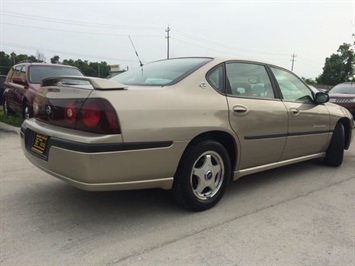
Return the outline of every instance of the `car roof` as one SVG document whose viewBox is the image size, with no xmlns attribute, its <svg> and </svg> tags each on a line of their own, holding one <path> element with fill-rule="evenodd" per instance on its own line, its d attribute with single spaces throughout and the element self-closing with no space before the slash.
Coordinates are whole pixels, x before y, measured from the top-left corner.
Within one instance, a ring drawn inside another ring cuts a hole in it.
<svg viewBox="0 0 355 266">
<path fill-rule="evenodd" d="M 56 64 L 40 62 L 33 62 L 24 61 L 16 63 L 13 67 L 18 65 L 35 66 L 49 66 L 54 67 L 52 66 L 56 67 L 56 66 L 60 67 L 77 68 L 77 67 L 69 65 L 60 64 Z"/>
<path fill-rule="evenodd" d="M 339 84 L 338 84 L 335 86 L 342 85 L 346 85 L 355 86 L 355 82 L 344 82 Z"/>
</svg>

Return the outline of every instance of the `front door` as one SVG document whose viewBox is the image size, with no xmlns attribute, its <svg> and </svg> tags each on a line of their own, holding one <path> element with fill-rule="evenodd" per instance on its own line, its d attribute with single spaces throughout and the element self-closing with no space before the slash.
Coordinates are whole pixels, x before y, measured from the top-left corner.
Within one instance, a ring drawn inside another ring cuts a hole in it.
<svg viewBox="0 0 355 266">
<path fill-rule="evenodd" d="M 330 136 L 330 119 L 328 109 L 322 104 L 316 104 L 314 101 L 314 96 L 312 91 L 300 80 L 292 73 L 278 68 L 272 67 L 271 69 L 276 79 L 282 95 L 283 101 L 288 113 L 289 126 L 288 127 L 288 138 L 284 153 L 281 159 L 285 160 L 298 157 L 310 155 L 326 151 Z"/>
</svg>

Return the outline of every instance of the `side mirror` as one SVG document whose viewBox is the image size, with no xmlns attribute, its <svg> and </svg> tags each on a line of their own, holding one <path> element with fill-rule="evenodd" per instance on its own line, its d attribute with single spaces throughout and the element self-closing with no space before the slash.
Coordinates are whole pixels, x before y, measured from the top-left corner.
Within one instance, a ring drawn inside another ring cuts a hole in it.
<svg viewBox="0 0 355 266">
<path fill-rule="evenodd" d="M 321 104 L 325 103 L 329 101 L 329 95 L 327 93 L 323 92 L 317 92 L 315 95 L 315 101 L 317 104 Z"/>
<path fill-rule="evenodd" d="M 13 81 L 15 84 L 25 85 L 25 80 L 24 82 L 21 78 L 17 77 L 15 77 L 14 76 Z"/>
</svg>

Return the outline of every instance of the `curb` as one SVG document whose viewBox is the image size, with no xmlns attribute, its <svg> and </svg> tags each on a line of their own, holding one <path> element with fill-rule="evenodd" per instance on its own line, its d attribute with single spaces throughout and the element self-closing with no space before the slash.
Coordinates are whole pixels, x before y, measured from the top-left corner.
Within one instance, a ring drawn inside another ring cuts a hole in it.
<svg viewBox="0 0 355 266">
<path fill-rule="evenodd" d="M 19 127 L 15 127 L 2 122 L 0 122 L 0 132 L 14 132 L 19 135 L 20 133 L 20 129 Z"/>
</svg>

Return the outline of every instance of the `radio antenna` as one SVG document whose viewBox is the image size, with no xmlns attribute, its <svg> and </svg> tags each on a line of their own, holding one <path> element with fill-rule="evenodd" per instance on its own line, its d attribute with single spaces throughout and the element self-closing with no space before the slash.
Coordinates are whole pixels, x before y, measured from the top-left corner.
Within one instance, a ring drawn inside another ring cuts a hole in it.
<svg viewBox="0 0 355 266">
<path fill-rule="evenodd" d="M 143 65 L 140 59 L 136 49 L 132 40 L 129 34 L 128 36 L 129 38 L 133 48 L 138 59 L 140 64 L 140 67 L 143 67 Z"/>
</svg>

